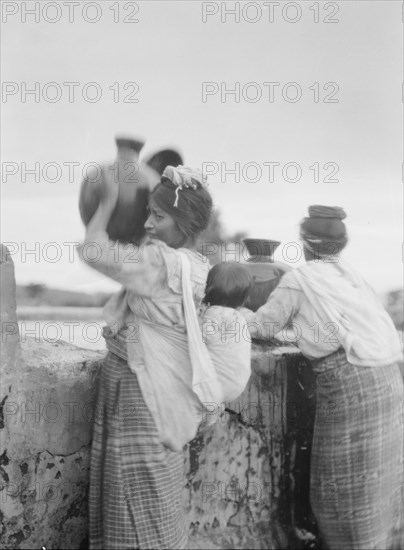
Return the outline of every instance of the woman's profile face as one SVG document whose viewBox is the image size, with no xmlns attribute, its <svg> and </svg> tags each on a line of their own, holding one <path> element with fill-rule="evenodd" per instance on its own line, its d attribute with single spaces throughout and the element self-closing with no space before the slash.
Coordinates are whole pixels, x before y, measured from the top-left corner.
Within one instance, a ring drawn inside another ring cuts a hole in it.
<svg viewBox="0 0 404 550">
<path fill-rule="evenodd" d="M 179 229 L 176 223 L 172 217 L 158 206 L 152 197 L 149 202 L 149 215 L 144 227 L 145 227 L 146 233 L 149 238 L 162 240 L 164 242 L 170 247 L 175 248 L 182 246 L 184 239 L 184 235 Z"/>
</svg>

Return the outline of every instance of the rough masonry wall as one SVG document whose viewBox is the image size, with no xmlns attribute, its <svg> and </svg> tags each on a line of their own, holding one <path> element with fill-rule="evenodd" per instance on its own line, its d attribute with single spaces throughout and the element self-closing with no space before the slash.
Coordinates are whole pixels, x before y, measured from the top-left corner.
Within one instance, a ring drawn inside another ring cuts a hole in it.
<svg viewBox="0 0 404 550">
<path fill-rule="evenodd" d="M 1 463 L 3 483 L 2 500 L 4 524 L 1 542 L 5 548 L 85 548 L 87 532 L 87 501 L 91 423 L 94 412 L 94 390 L 102 354 L 76 348 L 66 343 L 52 344 L 28 340 L 22 344 L 22 367 L 25 383 L 11 392 L 5 412 L 5 423 L 10 435 L 6 446 L 2 445 Z M 287 407 L 292 407 L 288 424 L 295 422 L 295 405 L 287 403 L 288 381 L 287 370 L 299 369 L 299 355 L 289 353 L 276 355 L 271 349 L 255 346 L 252 378 L 246 390 L 238 401 L 229 404 L 218 424 L 193 440 L 184 454 L 186 475 L 183 497 L 192 543 L 196 548 L 286 548 L 293 543 L 294 548 L 299 548 L 298 523 L 305 524 L 305 518 L 294 519 L 296 512 L 292 507 L 294 469 L 300 470 L 307 457 L 296 466 L 297 438 L 288 438 Z"/>
<path fill-rule="evenodd" d="M 296 351 L 286 348 L 273 348 L 263 345 L 253 345 L 252 376 L 247 388 L 239 399 L 229 405 L 221 421 L 212 430 L 191 442 L 187 455 L 187 482 L 184 499 L 195 548 L 318 548 L 316 526 L 309 506 L 309 456 L 315 405 L 313 401 L 314 380 L 309 366 Z"/>
</svg>

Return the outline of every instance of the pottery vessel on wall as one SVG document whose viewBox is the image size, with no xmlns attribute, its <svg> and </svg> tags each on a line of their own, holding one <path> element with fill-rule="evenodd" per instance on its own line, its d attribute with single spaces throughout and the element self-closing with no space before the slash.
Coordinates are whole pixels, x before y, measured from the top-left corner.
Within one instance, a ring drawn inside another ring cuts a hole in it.
<svg viewBox="0 0 404 550">
<path fill-rule="evenodd" d="M 248 296 L 244 306 L 254 311 L 266 303 L 269 296 L 278 284 L 284 273 L 291 269 L 288 265 L 282 262 L 274 262 L 273 255 L 280 242 L 278 241 L 263 239 L 244 239 L 243 242 L 247 249 L 248 253 L 248 257 L 246 265 L 253 277 L 253 286 Z"/>
</svg>

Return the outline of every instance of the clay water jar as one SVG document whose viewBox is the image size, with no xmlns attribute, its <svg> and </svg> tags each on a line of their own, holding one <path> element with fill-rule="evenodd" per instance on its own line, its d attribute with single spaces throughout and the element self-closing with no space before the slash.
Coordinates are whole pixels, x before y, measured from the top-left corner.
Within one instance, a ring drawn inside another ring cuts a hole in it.
<svg viewBox="0 0 404 550">
<path fill-rule="evenodd" d="M 176 167 L 183 164 L 183 160 L 180 154 L 176 150 L 172 149 L 163 149 L 149 155 L 143 162 L 148 166 L 154 170 L 161 176 L 164 170 L 168 166 L 172 166 Z"/>
<path fill-rule="evenodd" d="M 98 167 L 94 167 L 93 173 L 89 173 L 82 183 L 79 200 L 79 209 L 82 221 L 87 225 L 97 209 L 100 199 L 100 187 L 107 170 L 112 173 L 119 186 L 119 192 L 118 201 L 107 227 L 107 232 L 111 240 L 129 243 L 139 244 L 145 235 L 144 225 L 148 216 L 147 209 L 151 190 L 160 180 L 161 175 L 167 165 L 177 166 L 182 163 L 182 158 L 175 150 L 167 149 L 154 153 L 147 161 L 139 162 L 139 154 L 145 142 L 136 139 L 116 137 L 117 153 L 116 158 L 112 162 L 100 164 Z"/>
<path fill-rule="evenodd" d="M 275 262 L 273 258 L 274 253 L 280 244 L 280 241 L 264 239 L 249 238 L 242 240 L 247 250 L 248 254 L 245 265 L 253 276 L 253 285 L 250 291 L 244 306 L 254 311 L 265 304 L 271 292 L 275 289 L 284 273 L 291 269 L 288 265 L 282 262 Z"/>
</svg>

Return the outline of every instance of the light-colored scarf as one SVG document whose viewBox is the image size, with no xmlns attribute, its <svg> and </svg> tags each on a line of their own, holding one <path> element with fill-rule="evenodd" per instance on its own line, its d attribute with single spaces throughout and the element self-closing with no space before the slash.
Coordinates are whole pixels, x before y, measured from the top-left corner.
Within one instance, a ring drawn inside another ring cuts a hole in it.
<svg viewBox="0 0 404 550">
<path fill-rule="evenodd" d="M 181 258 L 182 266 L 182 278 L 184 313 L 188 339 L 189 350 L 192 368 L 192 389 L 198 397 L 200 401 L 205 407 L 209 404 L 221 405 L 223 399 L 223 394 L 215 368 L 213 364 L 207 348 L 204 343 L 198 320 L 197 314 L 192 295 L 191 276 L 191 268 L 190 263 L 186 255 L 182 252 L 178 252 Z M 214 419 L 210 419 L 213 423 Z"/>
<path fill-rule="evenodd" d="M 293 272 L 307 299 L 319 318 L 335 324 L 337 331 L 336 335 L 345 351 L 349 362 L 355 365 L 364 366 L 370 366 L 386 365 L 402 359 L 401 347 L 398 334 L 391 319 L 374 291 L 358 273 L 344 261 L 339 258 L 337 263 L 317 262 L 311 261 Z"/>
</svg>

